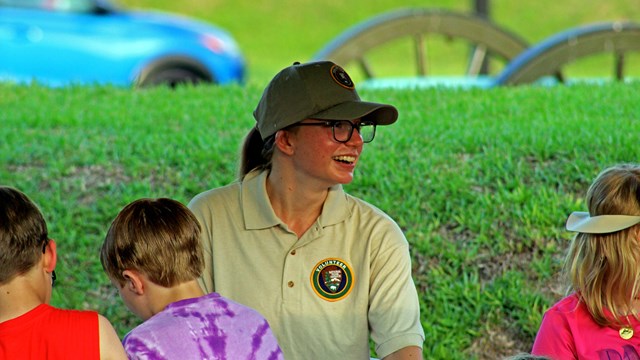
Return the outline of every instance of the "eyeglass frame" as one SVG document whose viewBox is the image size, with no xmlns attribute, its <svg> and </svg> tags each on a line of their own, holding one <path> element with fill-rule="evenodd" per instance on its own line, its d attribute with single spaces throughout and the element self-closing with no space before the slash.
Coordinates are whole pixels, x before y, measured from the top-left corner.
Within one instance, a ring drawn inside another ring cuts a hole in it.
<svg viewBox="0 0 640 360">
<path fill-rule="evenodd" d="M 309 123 L 303 123 L 301 122 L 293 124 L 287 127 L 288 128 L 300 126 L 316 126 L 331 127 L 332 131 L 332 135 L 334 140 L 340 143 L 346 143 L 350 141 L 353 135 L 353 131 L 357 128 L 358 134 L 362 135 L 361 134 L 360 129 L 363 125 L 368 126 L 373 126 L 372 136 L 370 140 L 366 140 L 363 138 L 363 143 L 369 143 L 373 141 L 375 137 L 376 130 L 377 124 L 372 121 L 361 121 L 356 124 L 348 120 L 331 120 L 309 119 L 310 120 L 314 120 L 319 122 Z M 351 126 L 350 130 L 349 135 L 346 140 L 342 141 L 337 139 L 335 131 L 336 124 L 347 123 Z"/>
</svg>

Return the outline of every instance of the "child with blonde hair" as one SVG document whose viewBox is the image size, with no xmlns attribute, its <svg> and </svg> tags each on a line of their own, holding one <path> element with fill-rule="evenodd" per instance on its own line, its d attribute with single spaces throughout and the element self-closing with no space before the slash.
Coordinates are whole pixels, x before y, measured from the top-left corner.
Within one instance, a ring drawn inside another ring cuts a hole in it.
<svg viewBox="0 0 640 360">
<path fill-rule="evenodd" d="M 586 198 L 588 212 L 572 212 L 566 223 L 567 230 L 577 232 L 569 247 L 563 270 L 568 283 L 567 296 L 554 305 L 545 313 L 532 350 L 533 354 L 549 356 L 554 359 L 640 359 L 640 230 L 640 165 L 622 164 L 603 170 L 589 187 Z"/>
</svg>

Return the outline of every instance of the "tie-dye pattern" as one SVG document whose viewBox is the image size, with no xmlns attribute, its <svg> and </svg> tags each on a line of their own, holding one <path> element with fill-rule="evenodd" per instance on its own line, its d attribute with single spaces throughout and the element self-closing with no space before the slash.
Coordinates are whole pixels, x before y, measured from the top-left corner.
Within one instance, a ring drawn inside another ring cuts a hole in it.
<svg viewBox="0 0 640 360">
<path fill-rule="evenodd" d="M 125 336 L 123 343 L 130 359 L 145 359 L 154 360 L 158 359 L 201 360 L 283 360 L 283 355 L 267 322 L 258 312 L 245 306 L 222 297 L 216 293 L 211 293 L 202 297 L 175 302 L 134 329 Z"/>
</svg>

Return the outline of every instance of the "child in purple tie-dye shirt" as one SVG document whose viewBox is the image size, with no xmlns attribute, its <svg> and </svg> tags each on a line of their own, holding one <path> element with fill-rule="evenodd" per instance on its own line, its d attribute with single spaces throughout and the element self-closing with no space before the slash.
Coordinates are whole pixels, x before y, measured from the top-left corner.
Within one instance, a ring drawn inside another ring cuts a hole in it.
<svg viewBox="0 0 640 360">
<path fill-rule="evenodd" d="M 203 254 L 200 242 L 200 225 L 188 208 L 174 200 L 162 198 L 158 199 L 139 199 L 126 206 L 118 215 L 112 223 L 102 247 L 100 256 L 103 267 L 128 308 L 144 321 L 125 336 L 123 343 L 130 359 L 257 359 L 284 359 L 281 351 L 267 321 L 257 311 L 223 297 L 216 293 L 204 294 L 197 281 L 204 269 Z"/>
</svg>

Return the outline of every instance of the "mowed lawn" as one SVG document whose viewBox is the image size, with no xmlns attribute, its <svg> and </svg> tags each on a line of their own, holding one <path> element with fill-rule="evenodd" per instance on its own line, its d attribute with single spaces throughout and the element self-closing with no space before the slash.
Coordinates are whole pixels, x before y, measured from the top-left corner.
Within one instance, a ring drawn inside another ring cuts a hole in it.
<svg viewBox="0 0 640 360">
<path fill-rule="evenodd" d="M 377 16 L 411 8 L 438 9 L 468 14 L 473 13 L 476 0 L 361 0 L 339 1 L 297 0 L 186 0 L 182 1 L 164 0 L 118 0 L 120 4 L 128 8 L 154 9 L 178 13 L 218 25 L 230 32 L 237 40 L 247 60 L 247 81 L 262 86 L 279 70 L 295 61 L 307 61 L 339 35 L 356 25 L 363 23 Z M 640 21 L 640 0 L 570 0 L 508 1 L 486 0 L 489 5 L 489 17 L 495 24 L 521 38 L 530 44 L 535 44 L 557 33 L 568 29 L 604 21 L 625 20 Z M 436 34 L 425 37 L 427 52 L 428 70 L 430 74 L 451 75 L 464 74 L 467 65 L 468 45 L 459 39 L 445 38 Z M 415 70 L 413 52 L 386 46 L 379 50 L 394 75 L 405 68 Z M 576 64 L 578 73 L 592 76 L 613 74 L 612 59 L 608 58 L 582 66 Z M 626 57 L 626 65 L 637 64 L 640 60 L 640 56 Z M 369 59 L 375 71 L 379 62 Z M 640 76 L 640 69 L 635 65 L 634 76 Z M 341 64 L 349 70 L 347 64 Z"/>
<path fill-rule="evenodd" d="M 425 89 L 385 90 L 361 90 L 363 99 L 396 104 L 401 114 L 397 124 L 380 128 L 373 143 L 366 145 L 353 183 L 346 186 L 347 191 L 382 208 L 399 223 L 411 245 L 416 285 L 419 291 L 426 339 L 424 353 L 427 359 L 492 359 L 529 350 L 544 310 L 564 294 L 558 273 L 571 234 L 563 229 L 565 218 L 573 210 L 585 210 L 583 199 L 591 180 L 604 168 L 617 163 L 638 161 L 639 83 L 621 84 L 500 88 L 488 90 Z M 242 86 L 136 90 L 99 87 L 47 89 L 36 86 L 0 85 L 0 183 L 22 189 L 41 206 L 60 253 L 53 304 L 61 307 L 95 309 L 108 316 L 122 336 L 139 321 L 129 314 L 101 269 L 98 253 L 110 222 L 125 204 L 140 197 L 171 197 L 186 203 L 199 192 L 234 181 L 241 139 L 254 123 L 251 114 L 263 88 L 252 84 Z"/>
</svg>

